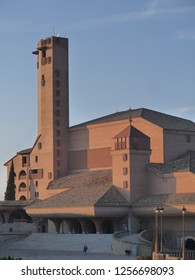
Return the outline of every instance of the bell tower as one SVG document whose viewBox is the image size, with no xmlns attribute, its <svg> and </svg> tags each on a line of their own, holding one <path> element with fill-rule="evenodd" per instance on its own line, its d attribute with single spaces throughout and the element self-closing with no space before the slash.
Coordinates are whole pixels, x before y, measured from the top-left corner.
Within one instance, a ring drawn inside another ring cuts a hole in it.
<svg viewBox="0 0 195 280">
<path fill-rule="evenodd" d="M 66 38 L 52 36 L 45 39 L 40 40 L 33 54 L 37 55 L 38 92 L 38 115 L 39 161 L 44 167 L 44 176 L 51 180 L 56 179 L 66 174 L 67 170 L 68 131 L 69 123 L 69 97 L 68 74 L 68 39 Z"/>
</svg>

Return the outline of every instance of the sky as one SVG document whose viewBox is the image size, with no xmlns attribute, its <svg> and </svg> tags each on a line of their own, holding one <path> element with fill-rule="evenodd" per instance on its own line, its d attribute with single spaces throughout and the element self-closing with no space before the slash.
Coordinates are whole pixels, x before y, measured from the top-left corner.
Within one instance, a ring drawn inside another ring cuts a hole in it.
<svg viewBox="0 0 195 280">
<path fill-rule="evenodd" d="M 69 84 L 70 106 L 70 125 L 76 124 L 119 111 L 143 107 L 195 121 L 195 0 L 40 0 L 0 0 L 0 131 L 0 200 L 4 199 L 4 194 L 7 183 L 5 162 L 14 156 L 18 151 L 32 147 L 38 134 L 37 119 L 37 86 L 36 57 L 31 54 L 36 48 L 38 41 L 47 37 L 60 35 L 69 39 Z"/>
</svg>

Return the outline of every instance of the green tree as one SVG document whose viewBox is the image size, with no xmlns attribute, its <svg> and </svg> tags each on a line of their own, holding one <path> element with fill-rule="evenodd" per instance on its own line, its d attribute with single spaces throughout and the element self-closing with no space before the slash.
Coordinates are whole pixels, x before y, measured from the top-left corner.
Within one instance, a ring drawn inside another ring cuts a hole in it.
<svg viewBox="0 0 195 280">
<path fill-rule="evenodd" d="M 15 182 L 15 178 L 14 165 L 12 160 L 11 168 L 10 169 L 8 181 L 6 190 L 4 199 L 7 200 L 15 200 L 15 188 L 16 190 Z"/>
</svg>

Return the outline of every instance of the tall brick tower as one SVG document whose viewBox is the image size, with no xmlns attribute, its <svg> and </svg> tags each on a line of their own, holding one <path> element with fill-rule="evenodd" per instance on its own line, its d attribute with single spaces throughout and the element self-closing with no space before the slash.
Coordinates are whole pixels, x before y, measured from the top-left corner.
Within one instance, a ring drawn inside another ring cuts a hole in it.
<svg viewBox="0 0 195 280">
<path fill-rule="evenodd" d="M 66 38 L 52 36 L 44 40 L 40 40 L 35 51 L 32 53 L 37 55 L 38 90 L 38 139 L 36 155 L 38 151 L 37 165 L 39 163 L 42 168 L 44 165 L 44 176 L 49 181 L 60 177 L 66 174 L 67 170 L 67 152 L 69 117 L 69 98 L 68 75 L 68 39 Z"/>
</svg>

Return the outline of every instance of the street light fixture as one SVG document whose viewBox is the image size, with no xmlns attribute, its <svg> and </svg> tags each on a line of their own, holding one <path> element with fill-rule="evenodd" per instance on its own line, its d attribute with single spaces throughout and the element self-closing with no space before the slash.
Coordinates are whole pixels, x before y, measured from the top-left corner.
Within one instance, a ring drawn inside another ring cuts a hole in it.
<svg viewBox="0 0 195 280">
<path fill-rule="evenodd" d="M 155 232 L 154 241 L 154 250 L 156 254 L 158 251 L 158 215 L 159 211 L 158 207 L 154 209 L 155 217 L 155 230 L 154 234 Z"/>
<path fill-rule="evenodd" d="M 162 216 L 164 209 L 163 207 L 158 207 L 154 209 L 155 213 L 155 247 L 154 249 L 156 253 L 159 251 L 159 227 L 158 222 L 159 224 L 159 219 L 158 217 L 160 213 L 160 251 L 162 254 L 163 248 L 163 242 L 162 225 Z"/>
<path fill-rule="evenodd" d="M 184 261 L 185 258 L 185 214 L 187 209 L 183 206 L 182 211 L 182 234 L 183 238 L 182 245 L 182 257 Z"/>
<path fill-rule="evenodd" d="M 163 219 L 162 219 L 164 208 L 162 207 L 159 208 L 160 214 L 161 227 L 160 230 L 160 251 L 162 254 L 163 250 Z"/>
</svg>

